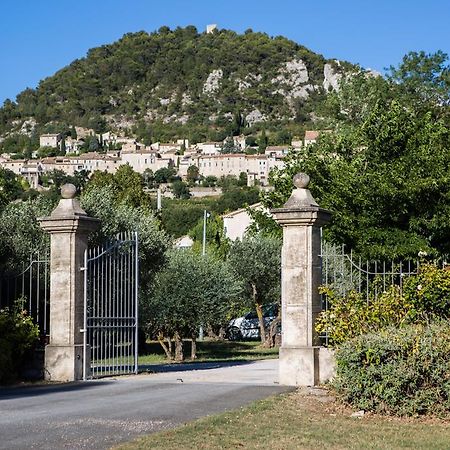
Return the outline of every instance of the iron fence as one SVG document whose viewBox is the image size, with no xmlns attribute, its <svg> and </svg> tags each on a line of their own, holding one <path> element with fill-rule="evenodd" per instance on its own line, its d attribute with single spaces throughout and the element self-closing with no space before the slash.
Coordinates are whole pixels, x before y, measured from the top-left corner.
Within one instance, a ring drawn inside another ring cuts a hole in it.
<svg viewBox="0 0 450 450">
<path fill-rule="evenodd" d="M 18 307 L 26 312 L 39 327 L 40 333 L 43 337 L 49 335 L 50 325 L 50 316 L 49 312 L 50 304 L 50 281 L 49 258 L 49 251 L 31 253 L 29 260 L 22 263 L 21 269 L 11 270 L 1 274 L 0 279 L 0 309 Z"/>
<path fill-rule="evenodd" d="M 322 241 L 320 257 L 322 266 L 322 285 L 329 287 L 340 296 L 346 295 L 349 291 L 353 290 L 365 296 L 368 302 L 371 297 L 376 298 L 388 288 L 393 285 L 402 287 L 404 280 L 408 277 L 417 273 L 421 262 L 417 259 L 375 261 L 364 259 L 360 256 L 355 256 L 352 251 L 346 254 L 344 245 L 339 246 Z"/>
<path fill-rule="evenodd" d="M 352 251 L 346 253 L 344 245 L 336 245 L 328 243 L 322 239 L 320 256 L 322 273 L 322 286 L 329 288 L 339 297 L 344 297 L 351 291 L 356 292 L 365 298 L 367 304 L 375 300 L 392 286 L 398 286 L 401 291 L 405 279 L 418 273 L 420 263 L 420 259 L 372 261 L 354 255 Z M 327 294 L 322 294 L 322 310 L 329 310 L 329 300 Z M 320 335 L 321 343 L 327 347 L 329 338 L 326 332 Z"/>
</svg>

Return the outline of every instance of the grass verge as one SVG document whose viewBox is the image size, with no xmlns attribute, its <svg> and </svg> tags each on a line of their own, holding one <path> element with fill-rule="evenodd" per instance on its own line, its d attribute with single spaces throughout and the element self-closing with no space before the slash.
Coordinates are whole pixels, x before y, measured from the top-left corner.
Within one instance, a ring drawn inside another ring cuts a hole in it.
<svg viewBox="0 0 450 450">
<path fill-rule="evenodd" d="M 304 390 L 270 398 L 232 412 L 205 418 L 187 424 L 179 428 L 143 437 L 117 448 L 117 450 L 161 449 L 169 450 L 192 449 L 235 449 L 239 448 L 252 449 L 349 449 L 448 449 L 450 445 L 450 422 L 436 419 L 403 419 L 366 415 L 361 418 L 350 418 L 351 411 L 335 403 L 332 398 L 305 394 Z"/>
<path fill-rule="evenodd" d="M 278 348 L 274 348 L 270 349 L 261 347 L 259 341 L 246 341 L 238 342 L 207 340 L 197 342 L 197 357 L 196 362 L 207 361 L 213 362 L 218 361 L 249 360 L 265 359 L 278 357 Z M 146 345 L 146 355 L 139 355 L 139 365 L 169 363 L 162 348 L 158 342 L 148 342 Z M 191 341 L 184 341 L 184 351 L 186 358 L 185 362 L 189 362 Z"/>
</svg>

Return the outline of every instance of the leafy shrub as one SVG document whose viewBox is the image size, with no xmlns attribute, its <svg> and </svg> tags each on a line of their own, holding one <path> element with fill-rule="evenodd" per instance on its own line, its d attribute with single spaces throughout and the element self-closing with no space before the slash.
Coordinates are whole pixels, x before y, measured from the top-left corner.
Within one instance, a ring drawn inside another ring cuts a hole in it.
<svg viewBox="0 0 450 450">
<path fill-rule="evenodd" d="M 327 287 L 321 287 L 320 292 L 328 297 L 329 309 L 321 313 L 316 323 L 316 329 L 318 333 L 328 332 L 330 345 L 339 345 L 347 340 L 359 335 L 380 330 L 388 326 L 400 326 L 404 324 L 419 323 L 427 323 L 435 319 L 450 319 L 450 270 L 446 268 L 441 269 L 431 264 L 425 264 L 420 267 L 418 274 L 405 279 L 402 288 L 398 286 L 391 286 L 384 292 L 376 297 L 372 292 L 367 300 L 365 294 L 351 291 L 341 298 L 331 289 Z"/>
<path fill-rule="evenodd" d="M 29 316 L 23 311 L 16 311 L 4 309 L 0 311 L 0 383 L 8 383 L 13 381 L 17 378 L 18 372 L 21 366 L 25 352 L 35 344 L 39 334 L 38 326 L 34 324 Z"/>
<path fill-rule="evenodd" d="M 381 413 L 412 416 L 411 415 L 433 414 L 441 416 L 450 413 L 450 322 L 442 322 L 425 326 L 420 324 L 405 326 L 399 329 L 389 327 L 376 333 L 361 335 L 344 343 L 336 352 L 337 372 L 333 384 L 336 390 L 343 400 L 357 408 Z"/>
<path fill-rule="evenodd" d="M 330 345 L 338 345 L 356 336 L 370 332 L 376 331 L 390 325 L 398 326 L 406 321 L 411 306 L 402 294 L 399 286 L 390 286 L 386 291 L 376 297 L 374 296 L 367 301 L 364 294 L 351 291 L 344 297 L 337 296 L 334 291 L 326 287 L 321 287 L 321 293 L 326 295 L 330 306 L 328 310 L 321 313 L 316 323 L 316 331 L 319 333 L 328 332 Z"/>
<path fill-rule="evenodd" d="M 405 301 L 409 303 L 411 307 L 409 313 L 409 320 L 429 320 L 437 317 L 446 318 L 450 318 L 450 271 L 448 267 L 441 269 L 432 264 L 426 264 L 421 266 L 418 274 L 405 280 L 403 291 Z"/>
</svg>

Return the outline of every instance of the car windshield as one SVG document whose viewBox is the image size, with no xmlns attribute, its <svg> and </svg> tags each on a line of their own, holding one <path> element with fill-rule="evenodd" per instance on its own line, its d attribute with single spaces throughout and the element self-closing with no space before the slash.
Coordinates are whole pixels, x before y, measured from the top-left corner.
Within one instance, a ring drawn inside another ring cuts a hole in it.
<svg viewBox="0 0 450 450">
<path fill-rule="evenodd" d="M 276 317 L 278 313 L 278 305 L 279 304 L 275 303 L 274 304 L 266 305 L 263 309 L 263 317 Z M 258 317 L 256 311 L 250 311 L 252 312 L 248 312 L 245 316 L 245 319 L 250 320 L 259 318 Z"/>
</svg>

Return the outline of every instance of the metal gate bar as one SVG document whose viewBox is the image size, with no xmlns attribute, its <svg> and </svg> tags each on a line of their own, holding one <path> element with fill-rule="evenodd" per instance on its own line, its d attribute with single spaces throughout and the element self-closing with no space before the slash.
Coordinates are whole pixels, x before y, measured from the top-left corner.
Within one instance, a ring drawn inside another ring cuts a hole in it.
<svg viewBox="0 0 450 450">
<path fill-rule="evenodd" d="M 94 378 L 113 375 L 137 373 L 138 369 L 138 275 L 139 271 L 138 254 L 138 237 L 136 232 L 120 233 L 115 240 L 104 247 L 97 247 L 86 250 L 84 258 L 84 354 L 83 379 Z"/>
</svg>

